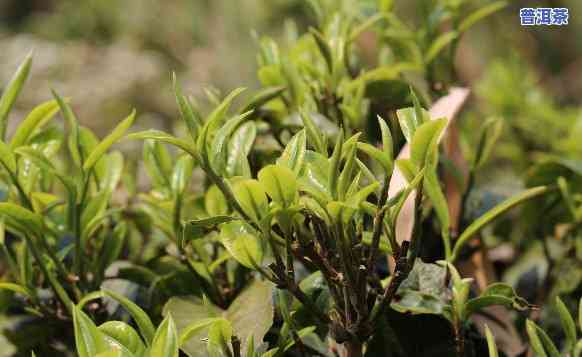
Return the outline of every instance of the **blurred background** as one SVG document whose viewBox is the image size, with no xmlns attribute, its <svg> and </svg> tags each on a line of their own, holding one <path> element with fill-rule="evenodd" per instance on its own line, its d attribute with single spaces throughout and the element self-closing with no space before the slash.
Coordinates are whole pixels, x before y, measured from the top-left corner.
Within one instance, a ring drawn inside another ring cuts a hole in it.
<svg viewBox="0 0 582 357">
<path fill-rule="evenodd" d="M 176 71 L 186 90 L 196 96 L 202 93 L 203 88 L 210 86 L 226 91 L 237 86 L 258 87 L 255 72 L 256 34 L 282 38 L 287 19 L 295 20 L 301 32 L 313 20 L 306 0 L 0 0 L 0 83 L 5 83 L 25 54 L 31 50 L 35 52 L 32 74 L 13 115 L 19 118 L 36 104 L 50 97 L 50 87 L 71 98 L 73 106 L 83 124 L 103 135 L 134 106 L 140 114 L 139 127 L 170 128 L 177 112 L 170 86 L 170 72 Z M 462 39 L 456 62 L 457 70 L 463 83 L 476 91 L 479 111 L 512 114 L 516 105 L 521 107 L 520 116 L 541 116 L 543 120 L 571 121 L 577 113 L 559 110 L 582 103 L 582 0 L 554 0 L 540 1 L 522 0 L 513 2 L 502 12 L 477 25 Z M 569 7 L 570 25 L 562 27 L 520 27 L 518 14 L 521 7 L 545 7 Z M 425 20 L 417 16 L 420 1 L 396 1 L 398 11 L 412 22 Z M 375 0 L 360 0 L 371 3 Z"/>
</svg>

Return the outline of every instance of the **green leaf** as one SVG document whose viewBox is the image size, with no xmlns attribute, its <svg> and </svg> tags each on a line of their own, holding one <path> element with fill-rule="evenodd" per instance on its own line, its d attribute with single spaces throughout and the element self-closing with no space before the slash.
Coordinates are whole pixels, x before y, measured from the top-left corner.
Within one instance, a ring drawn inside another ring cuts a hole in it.
<svg viewBox="0 0 582 357">
<path fill-rule="evenodd" d="M 9 114 L 29 74 L 32 63 L 32 52 L 30 52 L 19 66 L 9 83 L 6 85 L 1 97 L 0 98 L 0 142 L 5 140 Z"/>
<path fill-rule="evenodd" d="M 180 196 L 187 186 L 190 180 L 194 166 L 194 162 L 193 158 L 189 155 L 182 155 L 178 160 L 174 168 L 171 179 L 171 188 L 174 193 Z"/>
<path fill-rule="evenodd" d="M 152 341 L 151 346 L 148 351 L 148 357 L 158 357 L 162 356 L 167 357 L 178 357 L 179 353 L 178 334 L 171 314 L 168 314 L 157 329 Z"/>
<path fill-rule="evenodd" d="M 447 123 L 446 119 L 440 119 L 428 121 L 422 124 L 416 129 L 411 142 L 411 161 L 419 168 L 424 167 L 430 154 L 431 156 L 437 150 L 439 139 Z"/>
<path fill-rule="evenodd" d="M 508 210 L 521 203 L 528 200 L 548 192 L 548 188 L 545 186 L 539 186 L 524 191 L 502 202 L 477 219 L 465 229 L 457 241 L 453 250 L 452 261 L 459 257 L 458 256 L 464 244 L 466 244 L 472 236 L 497 217 Z"/>
<path fill-rule="evenodd" d="M 213 321 L 210 325 L 208 333 L 208 344 L 207 349 L 211 357 L 216 356 L 226 356 L 230 355 L 230 351 L 229 346 L 233 333 L 233 329 L 231 323 L 227 320 L 223 318 L 218 318 Z"/>
<path fill-rule="evenodd" d="M 227 216 L 213 216 L 213 217 L 197 220 L 192 220 L 184 223 L 182 238 L 181 243 L 183 247 L 186 244 L 190 241 L 202 238 L 210 231 L 216 228 L 218 225 L 236 220 L 238 219 L 233 217 Z"/>
<path fill-rule="evenodd" d="M 246 120 L 247 120 L 252 112 L 249 111 L 234 117 L 226 122 L 216 133 L 212 142 L 211 149 L 210 158 L 209 158 L 215 171 L 222 174 L 227 164 L 227 155 L 228 141 L 237 128 Z"/>
<path fill-rule="evenodd" d="M 98 330 L 102 333 L 110 337 L 126 348 L 129 351 L 137 356 L 142 356 L 146 349 L 143 342 L 135 330 L 130 326 L 124 322 L 118 321 L 107 321 L 99 326 Z"/>
<path fill-rule="evenodd" d="M 327 65 L 330 74 L 333 70 L 333 60 L 332 51 L 330 46 L 325 39 L 321 33 L 314 28 L 310 28 L 309 31 L 312 35 L 317 45 L 319 50 L 323 57 Z"/>
<path fill-rule="evenodd" d="M 300 115 L 308 137 L 310 145 L 320 154 L 327 156 L 327 143 L 325 134 L 321 130 L 315 123 L 309 114 L 305 112 L 301 112 Z"/>
<path fill-rule="evenodd" d="M 270 283 L 254 279 L 237 297 L 226 311 L 220 309 L 209 303 L 204 303 L 197 297 L 174 297 L 169 300 L 164 309 L 164 315 L 170 313 L 175 317 L 177 326 L 182 337 L 188 327 L 207 319 L 224 318 L 232 324 L 234 334 L 243 342 L 241 350 L 245 352 L 250 344 L 258 346 L 262 343 L 264 337 L 273 324 L 274 310 L 272 295 L 273 287 Z M 202 327 L 198 332 L 194 332 L 190 338 L 181 345 L 181 350 L 191 357 L 207 357 L 204 339 L 207 335 L 208 327 Z"/>
<path fill-rule="evenodd" d="M 468 16 L 463 19 L 459 25 L 459 32 L 463 32 L 467 30 L 480 20 L 506 7 L 508 3 L 505 1 L 496 1 L 489 4 L 479 9 L 472 13 Z"/>
<path fill-rule="evenodd" d="M 249 162 L 247 157 L 251 150 L 257 134 L 257 125 L 252 121 L 240 126 L 231 138 L 228 144 L 226 167 L 226 172 L 229 177 L 240 176 L 248 178 L 251 178 L 251 171 Z"/>
<path fill-rule="evenodd" d="M 344 134 L 343 129 L 340 129 L 339 135 L 336 139 L 336 143 L 331 157 L 329 160 L 328 181 L 328 186 L 330 190 L 332 198 L 337 198 L 337 186 L 336 184 L 339 177 L 340 171 L 339 173 L 340 168 L 342 148 L 344 139 Z"/>
<path fill-rule="evenodd" d="M 235 183 L 234 186 L 233 192 L 244 213 L 256 222 L 259 222 L 266 214 L 268 210 L 268 203 L 266 194 L 264 188 L 257 180 L 251 179 L 243 179 Z"/>
<path fill-rule="evenodd" d="M 21 285 L 20 285 L 13 283 L 4 282 L 0 282 L 0 290 L 6 290 L 23 295 L 29 298 L 33 297 L 32 296 L 32 292 L 27 288 Z"/>
<path fill-rule="evenodd" d="M 276 86 L 264 88 L 255 94 L 253 96 L 242 108 L 238 113 L 244 113 L 250 111 L 254 111 L 270 101 L 278 97 L 285 92 L 286 88 L 285 86 Z"/>
<path fill-rule="evenodd" d="M 135 119 L 136 113 L 134 109 L 131 114 L 125 119 L 106 137 L 97 145 L 89 155 L 83 165 L 83 171 L 89 172 L 101 158 L 112 145 L 120 139 L 131 126 Z"/>
<path fill-rule="evenodd" d="M 388 126 L 385 120 L 379 116 L 377 118 L 381 130 L 383 149 L 384 152 L 389 159 L 393 161 L 394 157 L 393 150 L 393 141 L 390 128 Z"/>
<path fill-rule="evenodd" d="M 462 318 L 468 318 L 474 313 L 488 306 L 497 305 L 501 305 L 513 308 L 517 310 L 525 310 L 530 307 L 526 300 L 518 296 L 510 285 L 503 283 L 493 283 L 487 287 L 483 293 L 479 297 L 471 299 L 465 304 L 464 310 L 466 315 Z"/>
<path fill-rule="evenodd" d="M 17 128 L 12 138 L 10 145 L 13 149 L 26 144 L 29 139 L 31 138 L 35 131 L 44 126 L 47 122 L 51 120 L 58 111 L 58 104 L 55 100 L 51 100 L 40 105 L 33 109 Z"/>
<path fill-rule="evenodd" d="M 453 41 L 458 38 L 459 34 L 455 31 L 450 31 L 445 33 L 438 36 L 431 45 L 427 51 L 425 58 L 425 63 L 430 64 L 438 55 L 443 49 Z"/>
<path fill-rule="evenodd" d="M 107 160 L 107 164 L 106 168 L 105 177 L 100 181 L 101 190 L 112 193 L 115 190 L 121 179 L 121 176 L 123 172 L 124 158 L 123 154 L 119 151 L 115 151 L 110 154 L 106 156 Z"/>
<path fill-rule="evenodd" d="M 75 306 L 73 308 L 73 322 L 75 335 L 76 347 L 79 357 L 93 357 L 100 353 L 106 352 L 108 351 L 108 347 L 103 335 L 89 318 L 82 310 Z"/>
<path fill-rule="evenodd" d="M 248 224 L 238 221 L 226 223 L 221 226 L 220 241 L 232 256 L 235 259 L 244 266 L 251 269 L 261 265 L 264 253 L 262 243 L 256 235 L 253 229 Z"/>
<path fill-rule="evenodd" d="M 122 306 L 124 307 L 132 317 L 139 328 L 141 334 L 145 341 L 148 346 L 154 343 L 153 340 L 155 339 L 154 334 L 156 334 L 155 328 L 151 320 L 145 311 L 136 304 L 125 297 L 118 294 L 112 291 L 107 290 L 103 290 L 104 294 L 118 302 Z"/>
<path fill-rule="evenodd" d="M 186 124 L 187 127 L 193 140 L 195 140 L 201 127 L 203 124 L 202 119 L 198 113 L 194 110 L 190 102 L 187 97 L 182 94 L 182 90 L 177 80 L 176 74 L 172 72 L 172 78 L 175 96 L 182 118 Z"/>
<path fill-rule="evenodd" d="M 357 149 L 365 153 L 373 159 L 377 161 L 384 169 L 387 175 L 391 173 L 393 168 L 393 158 L 384 151 L 378 149 L 372 145 L 367 143 L 359 142 L 357 144 Z"/>
<path fill-rule="evenodd" d="M 435 165 L 428 165 L 432 167 L 426 169 L 423 182 L 423 186 L 433 206 L 439 220 L 441 227 L 441 234 L 445 248 L 445 256 L 448 260 L 451 254 L 450 249 L 450 240 L 449 236 L 450 222 L 449 210 L 447 201 L 442 190 L 438 179 Z"/>
<path fill-rule="evenodd" d="M 23 229 L 23 233 L 25 233 L 29 230 L 33 230 L 34 232 L 38 233 L 42 232 L 43 226 L 43 217 L 27 209 L 12 203 L 6 202 L 0 202 L 0 214 L 9 218 L 15 221 Z"/>
<path fill-rule="evenodd" d="M 491 331 L 487 325 L 486 323 L 485 325 L 485 332 L 488 348 L 489 353 L 489 357 L 499 357 L 498 351 L 497 348 L 494 337 Z"/>
<path fill-rule="evenodd" d="M 543 330 L 536 324 L 532 321 L 528 319 L 526 322 L 526 328 L 532 347 L 536 353 L 540 353 L 538 350 L 540 341 L 543 346 L 542 351 L 545 350 L 544 354 L 540 354 L 540 356 L 546 356 L 545 352 L 547 352 L 550 357 L 561 357 L 561 355 L 556 347 L 544 330 Z M 535 335 L 537 338 L 537 342 L 534 342 L 535 338 L 536 337 L 532 338 L 532 334 L 530 334 L 530 329 L 535 329 Z"/>
<path fill-rule="evenodd" d="M 297 181 L 295 173 L 290 168 L 280 165 L 268 165 L 262 169 L 258 174 L 258 180 L 272 200 L 280 205 L 284 208 L 288 208 L 296 201 L 298 193 L 297 188 Z"/>
<path fill-rule="evenodd" d="M 528 319 L 526 322 L 526 329 L 530 342 L 531 348 L 535 353 L 537 357 L 547 357 L 547 355 L 544 348 L 540 338 L 537 332 L 537 325 L 532 321 Z"/>
<path fill-rule="evenodd" d="M 203 330 L 208 328 L 211 324 L 220 319 L 221 318 L 202 318 L 204 319 L 197 320 L 187 326 L 181 330 L 179 337 L 179 346 L 181 347 L 187 343 L 191 339 L 198 334 Z"/>
<path fill-rule="evenodd" d="M 426 110 L 422 109 L 421 111 L 423 115 L 419 117 L 414 107 L 410 107 L 406 108 L 400 109 L 396 112 L 401 130 L 405 137 L 407 142 L 411 142 L 412 139 L 417 128 L 425 122 L 430 121 L 430 115 Z"/>
<path fill-rule="evenodd" d="M 290 168 L 296 174 L 294 175 L 299 175 L 303 167 L 306 149 L 306 133 L 305 128 L 293 136 L 289 142 L 286 146 L 283 152 L 277 161 L 277 164 Z"/>
<path fill-rule="evenodd" d="M 305 158 L 306 163 L 304 172 L 299 181 L 299 188 L 300 190 L 308 193 L 321 203 L 331 200 L 331 193 L 328 184 L 329 161 L 322 155 L 313 151 L 307 150 Z"/>
<path fill-rule="evenodd" d="M 13 152 L 9 145 L 5 144 L 1 139 L 0 142 L 0 162 L 5 169 L 12 175 L 16 175 L 17 168 L 16 159 Z"/>
<path fill-rule="evenodd" d="M 205 208 L 208 215 L 212 216 L 216 216 L 225 215 L 229 212 L 228 205 L 227 201 L 223 194 L 220 190 L 216 185 L 212 185 L 207 191 L 204 197 Z"/>
<path fill-rule="evenodd" d="M 503 126 L 503 121 L 499 118 L 490 118 L 483 124 L 479 141 L 473 162 L 473 168 L 476 169 L 482 167 L 488 159 L 494 147 L 497 140 L 501 134 Z"/>
<path fill-rule="evenodd" d="M 73 160 L 78 166 L 82 167 L 83 163 L 83 159 L 81 155 L 81 145 L 79 141 L 79 129 L 79 125 L 78 121 L 69 105 L 61 97 L 57 92 L 51 89 L 53 96 L 57 102 L 64 118 L 68 126 L 69 134 L 69 140 L 68 142 L 70 155 Z"/>
<path fill-rule="evenodd" d="M 156 130 L 141 131 L 143 132 L 132 133 L 126 136 L 127 139 L 138 140 L 145 140 L 149 139 L 158 141 L 173 145 L 181 149 L 189 154 L 195 158 L 197 157 L 195 148 L 192 144 L 187 141 L 173 136 L 162 131 Z"/>
<path fill-rule="evenodd" d="M 556 307 L 563 329 L 565 333 L 566 339 L 567 350 L 573 351 L 577 340 L 575 323 L 566 306 L 558 295 L 556 298 Z"/>
</svg>

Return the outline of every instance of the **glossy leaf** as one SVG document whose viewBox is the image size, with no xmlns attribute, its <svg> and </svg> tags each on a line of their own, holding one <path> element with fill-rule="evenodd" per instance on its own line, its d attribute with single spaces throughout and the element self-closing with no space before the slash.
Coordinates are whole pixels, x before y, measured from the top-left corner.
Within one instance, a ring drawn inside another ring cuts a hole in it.
<svg viewBox="0 0 582 357">
<path fill-rule="evenodd" d="M 26 144 L 27 142 L 35 132 L 53 118 L 58 111 L 58 104 L 55 100 L 51 100 L 40 105 L 33 109 L 24 120 L 20 123 L 12 137 L 10 145 L 13 149 Z"/>
<path fill-rule="evenodd" d="M 416 129 L 411 142 L 411 161 L 419 168 L 424 167 L 429 156 L 433 154 L 437 149 L 439 138 L 447 123 L 446 119 L 439 119 L 425 122 Z"/>
<path fill-rule="evenodd" d="M 152 341 L 151 346 L 148 351 L 148 357 L 156 357 L 160 356 L 169 357 L 178 357 L 179 353 L 178 335 L 176 327 L 172 318 L 171 314 L 168 314 L 157 329 Z"/>
<path fill-rule="evenodd" d="M 303 167 L 306 149 L 306 133 L 305 128 L 293 136 L 289 142 L 286 146 L 283 152 L 277 161 L 277 164 L 288 167 L 298 176 Z"/>
<path fill-rule="evenodd" d="M 185 155 L 180 157 L 177 161 L 172 174 L 171 181 L 171 188 L 176 194 L 180 194 L 184 191 L 188 184 L 190 180 L 194 166 L 194 160 L 190 155 Z"/>
<path fill-rule="evenodd" d="M 487 342 L 489 354 L 489 357 L 499 357 L 498 351 L 497 348 L 494 337 L 491 331 L 487 325 L 485 323 L 485 334 Z"/>
<path fill-rule="evenodd" d="M 5 144 L 4 142 L 0 140 L 0 163 L 10 174 L 15 175 L 17 168 L 16 160 L 13 152 L 9 145 Z"/>
<path fill-rule="evenodd" d="M 128 350 L 137 356 L 142 356 L 145 351 L 145 345 L 137 333 L 132 327 L 125 323 L 120 321 L 107 321 L 99 326 L 98 330 L 104 334 L 112 338 L 118 342 Z"/>
<path fill-rule="evenodd" d="M 75 335 L 76 347 L 79 357 L 93 357 L 100 353 L 106 352 L 108 351 L 108 347 L 103 335 L 87 315 L 82 310 L 77 307 L 73 307 L 73 322 Z"/>
<path fill-rule="evenodd" d="M 476 220 L 466 228 L 458 239 L 453 250 L 452 260 L 453 262 L 458 256 L 464 244 L 466 244 L 473 235 L 497 217 L 513 207 L 523 202 L 541 195 L 547 192 L 548 188 L 544 186 L 535 187 L 522 192 L 502 202 Z"/>
<path fill-rule="evenodd" d="M 153 324 L 147 313 L 136 304 L 127 298 L 112 291 L 104 290 L 103 292 L 109 297 L 113 299 L 123 306 L 132 317 L 139 328 L 139 330 L 147 345 L 153 344 L 154 334 L 156 334 L 154 325 Z"/>
<path fill-rule="evenodd" d="M 295 201 L 297 197 L 297 180 L 294 172 L 290 168 L 280 165 L 270 165 L 265 167 L 259 172 L 258 177 L 259 182 L 273 201 L 285 208 L 290 207 Z"/>
<path fill-rule="evenodd" d="M 253 179 L 245 179 L 235 183 L 233 191 L 236 198 L 242 209 L 245 213 L 247 215 L 256 222 L 259 222 L 261 218 L 265 216 L 268 210 L 268 203 L 265 191 L 261 183 Z"/>
<path fill-rule="evenodd" d="M 42 232 L 43 224 L 43 217 L 27 209 L 15 204 L 7 202 L 0 202 L 0 215 L 5 216 L 14 220 L 21 226 L 25 228 L 25 232 L 29 229 L 37 233 Z"/>
<path fill-rule="evenodd" d="M 444 33 L 437 37 L 431 45 L 427 51 L 425 58 L 425 63 L 430 64 L 438 55 L 443 50 L 453 41 L 458 38 L 459 34 L 455 31 L 451 31 Z"/>
<path fill-rule="evenodd" d="M 274 87 L 269 87 L 262 89 L 258 92 L 245 104 L 239 112 L 242 113 L 255 110 L 261 107 L 270 101 L 278 97 L 284 93 L 287 87 L 281 86 L 276 86 Z"/>
<path fill-rule="evenodd" d="M 0 98 L 0 141 L 5 141 L 8 117 L 13 106 L 29 74 L 32 63 L 32 52 L 29 52 L 14 74 L 9 83 L 5 86 L 1 97 Z"/>
<path fill-rule="evenodd" d="M 261 242 L 254 232 L 252 228 L 245 223 L 234 221 L 236 222 L 224 223 L 221 227 L 220 241 L 232 256 L 235 259 L 241 264 L 248 268 L 254 268 L 262 263 L 263 255 L 263 248 Z"/>
<path fill-rule="evenodd" d="M 148 130 L 145 131 L 134 133 L 127 135 L 127 139 L 140 140 L 144 140 L 148 139 L 155 140 L 169 144 L 170 144 L 179 148 L 196 158 L 197 157 L 195 148 L 192 144 L 187 141 L 173 136 L 162 131 L 156 130 Z"/>
<path fill-rule="evenodd" d="M 83 169 L 88 172 L 90 171 L 112 145 L 120 139 L 122 138 L 126 131 L 130 128 L 133 123 L 136 115 L 135 110 L 125 119 L 106 137 L 99 143 L 89 155 L 83 165 Z"/>
<path fill-rule="evenodd" d="M 562 327 L 564 331 L 566 338 L 566 345 L 569 347 L 566 349 L 572 351 L 574 348 L 577 340 L 576 331 L 576 326 L 574 320 L 570 314 L 568 309 L 558 295 L 556 298 L 556 306 Z"/>
</svg>

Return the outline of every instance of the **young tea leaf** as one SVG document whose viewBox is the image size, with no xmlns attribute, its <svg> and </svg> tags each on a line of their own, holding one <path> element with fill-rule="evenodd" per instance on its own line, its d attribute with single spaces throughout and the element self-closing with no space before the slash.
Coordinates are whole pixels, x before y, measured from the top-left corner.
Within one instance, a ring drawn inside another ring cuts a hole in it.
<svg viewBox="0 0 582 357">
<path fill-rule="evenodd" d="M 0 139 L 1 141 L 5 140 L 8 121 L 8 116 L 16 99 L 18 96 L 29 74 L 32 63 L 32 52 L 30 52 L 19 66 L 9 83 L 5 87 L 0 100 Z"/>
</svg>

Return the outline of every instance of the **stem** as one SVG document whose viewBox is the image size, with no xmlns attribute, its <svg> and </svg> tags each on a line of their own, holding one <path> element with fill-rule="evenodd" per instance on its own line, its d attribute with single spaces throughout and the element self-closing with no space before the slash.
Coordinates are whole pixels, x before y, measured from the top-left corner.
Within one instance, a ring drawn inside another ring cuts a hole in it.
<svg viewBox="0 0 582 357">
<path fill-rule="evenodd" d="M 344 343 L 344 344 L 346 351 L 346 357 L 362 357 L 362 353 L 363 345 L 360 341 L 356 340 L 350 340 Z"/>
<path fill-rule="evenodd" d="M 380 198 L 377 204 L 378 210 L 374 219 L 374 224 L 372 240 L 370 251 L 368 258 L 366 267 L 369 273 L 373 273 L 374 269 L 374 264 L 376 263 L 381 234 L 383 226 L 383 222 L 386 211 L 385 205 L 388 198 L 388 194 L 390 182 L 390 176 L 386 176 L 382 190 Z M 393 249 L 396 247 L 392 247 Z"/>
</svg>

